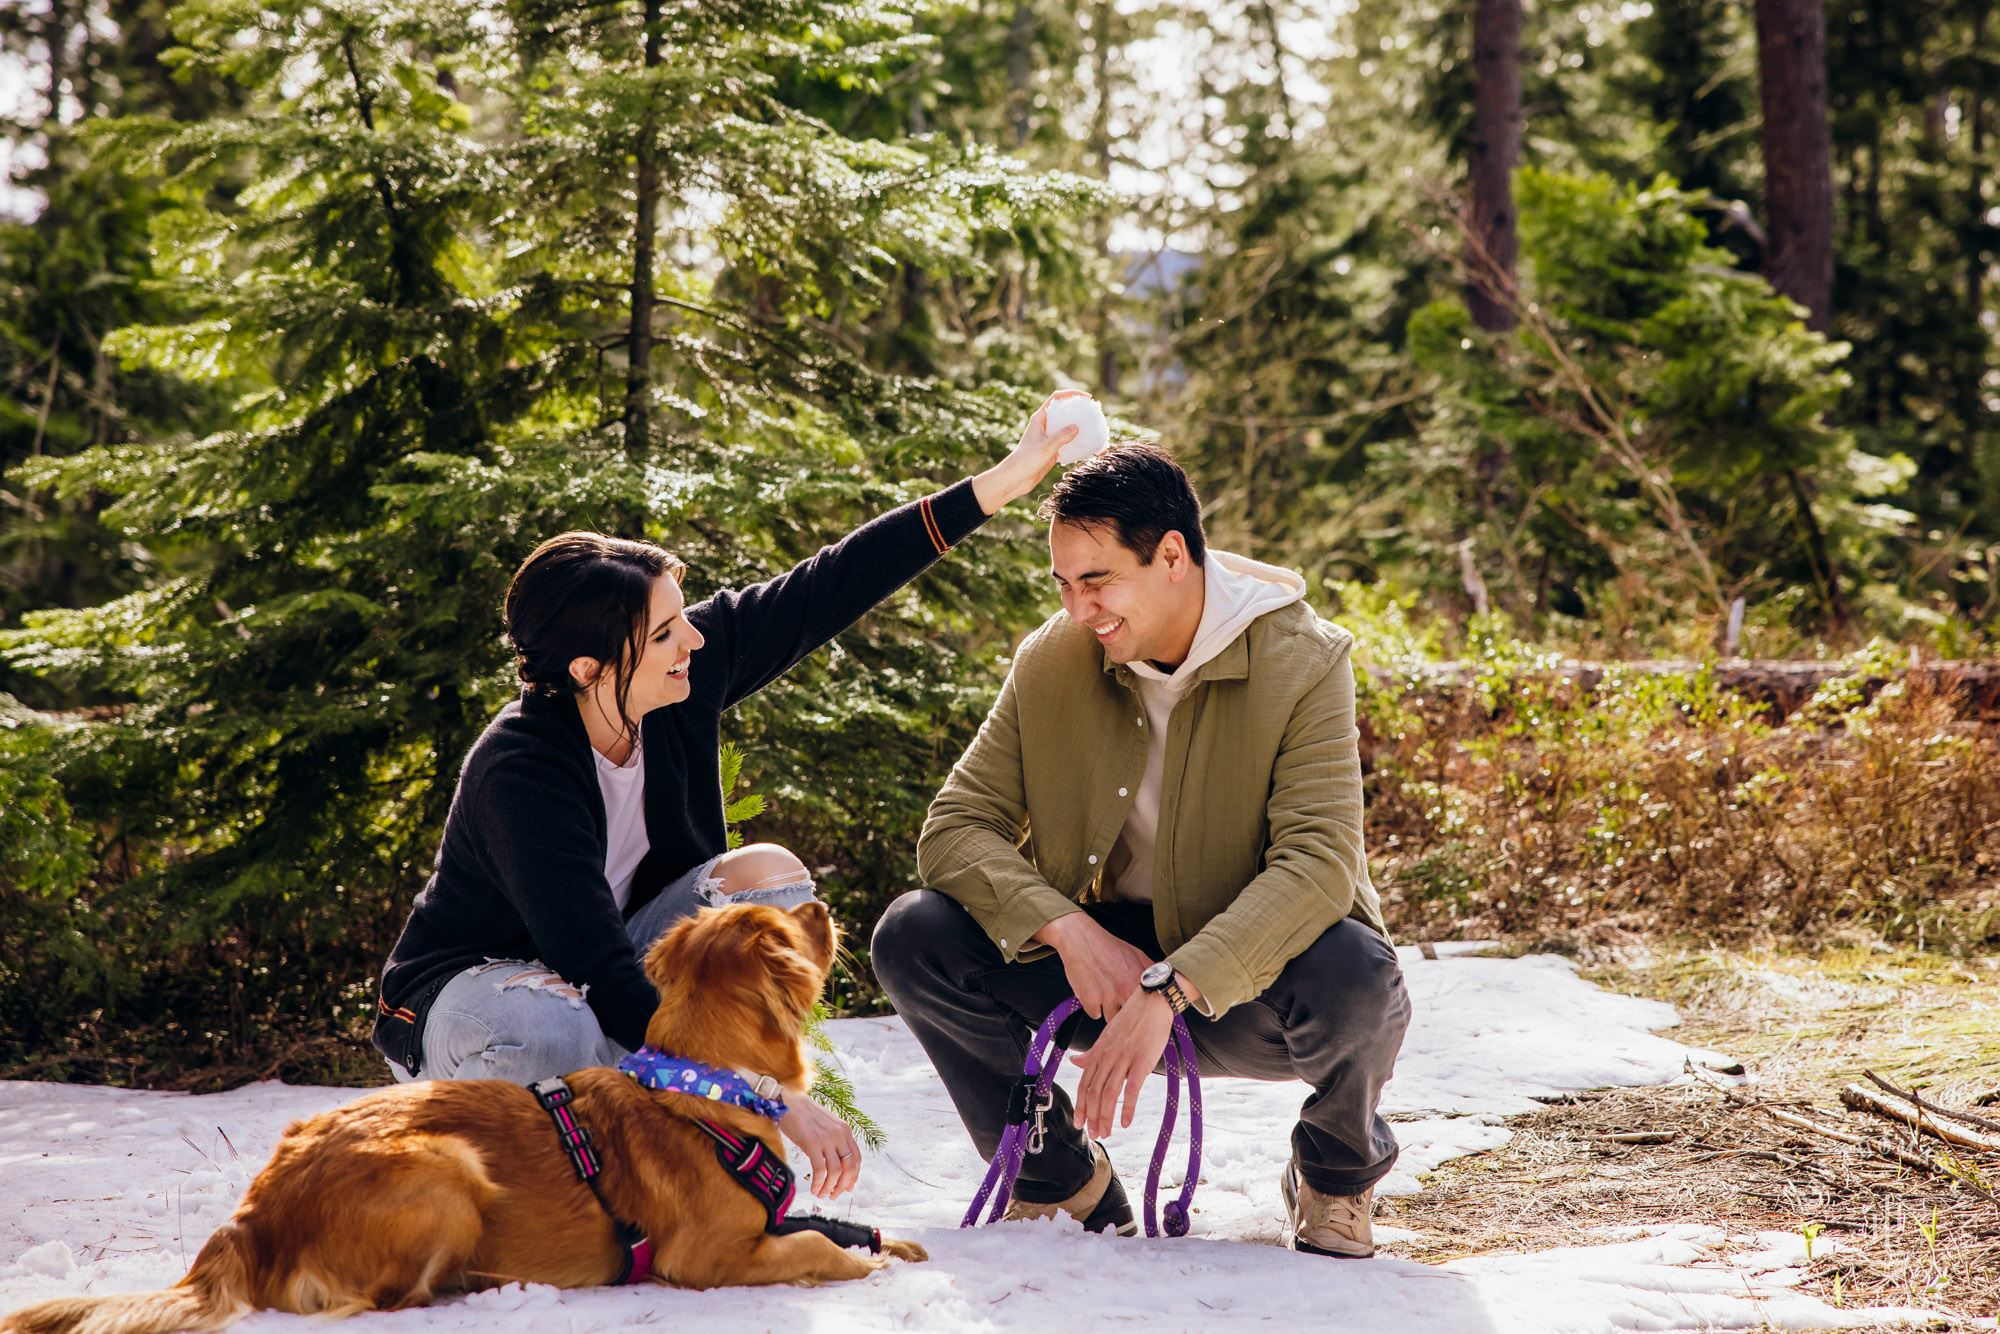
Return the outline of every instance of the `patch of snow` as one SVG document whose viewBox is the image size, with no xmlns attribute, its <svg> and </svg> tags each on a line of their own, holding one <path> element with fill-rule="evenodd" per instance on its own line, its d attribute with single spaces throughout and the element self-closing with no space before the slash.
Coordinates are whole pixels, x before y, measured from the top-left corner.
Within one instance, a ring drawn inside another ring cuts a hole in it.
<svg viewBox="0 0 2000 1334">
<path fill-rule="evenodd" d="M 1304 1085 L 1205 1080 L 1205 1156 L 1190 1238 L 1155 1241 L 1088 1236 L 1073 1224 L 1020 1223 L 962 1232 L 955 1227 L 984 1173 L 930 1065 L 900 1019 L 837 1020 L 827 1027 L 863 1105 L 890 1135 L 885 1150 L 870 1155 L 857 1193 L 822 1210 L 923 1242 L 933 1259 L 848 1285 L 687 1293 L 664 1288 L 568 1290 L 512 1285 L 418 1310 L 356 1317 L 354 1334 L 416 1334 L 559 1326 L 578 1334 L 652 1323 L 701 1328 L 1044 1330 L 1101 1322 L 1175 1331 L 1271 1319 L 1317 1329 L 1455 1334 L 1595 1334 L 1626 1329 L 1821 1328 L 1929 1320 L 1920 1310 L 1837 1310 L 1796 1291 L 1804 1239 L 1781 1233 L 1735 1236 L 1693 1225 L 1616 1230 L 1602 1244 L 1522 1255 L 1482 1255 L 1431 1267 L 1402 1260 L 1334 1261 L 1282 1249 L 1279 1183 Z M 205 1096 L 10 1082 L 0 1093 L 0 1312 L 51 1295 L 157 1288 L 176 1282 L 293 1119 L 339 1105 L 356 1091 L 265 1083 Z M 1415 1192 L 1418 1175 L 1456 1157 L 1505 1144 L 1504 1117 L 1537 1110 L 1536 1098 L 1604 1086 L 1664 1083 L 1677 1077 L 1690 1051 L 1655 1032 L 1678 1022 L 1670 1006 L 1599 990 L 1556 957 L 1480 958 L 1441 948 L 1439 960 L 1401 952 L 1416 1014 L 1385 1103 L 1404 1151 L 1382 1194 Z M 1165 1081 L 1151 1080 L 1133 1128 L 1117 1132 L 1108 1144 L 1136 1197 L 1163 1107 Z M 246 1320 L 243 1330 L 310 1334 L 302 1318 L 263 1313 Z M 1162 1190 L 1175 1191 L 1185 1147 L 1176 1141 Z M 1420 1235 L 1383 1226 L 1381 1237 Z"/>
</svg>

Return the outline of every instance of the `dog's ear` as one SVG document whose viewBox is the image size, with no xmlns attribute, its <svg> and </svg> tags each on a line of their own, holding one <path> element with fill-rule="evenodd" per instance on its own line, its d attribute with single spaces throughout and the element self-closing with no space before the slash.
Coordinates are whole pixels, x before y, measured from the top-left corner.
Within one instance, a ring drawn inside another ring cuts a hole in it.
<svg viewBox="0 0 2000 1334">
<path fill-rule="evenodd" d="M 824 908 L 816 903 L 801 906 L 817 908 L 823 924 L 817 934 L 805 928 L 794 915 L 800 910 L 765 909 L 774 919 L 758 936 L 756 948 L 766 1007 L 772 1017 L 801 1018 L 818 999 L 823 988 L 831 955 L 831 925 Z"/>
<path fill-rule="evenodd" d="M 791 909 L 790 913 L 802 937 L 803 948 L 801 952 L 814 961 L 822 972 L 830 968 L 837 947 L 837 933 L 829 909 L 815 898 Z"/>
<path fill-rule="evenodd" d="M 685 975 L 686 966 L 683 960 L 688 951 L 690 937 L 694 933 L 696 918 L 688 918 L 677 923 L 664 932 L 647 950 L 642 960 L 642 969 L 659 994 L 664 998 L 672 980 Z"/>
</svg>

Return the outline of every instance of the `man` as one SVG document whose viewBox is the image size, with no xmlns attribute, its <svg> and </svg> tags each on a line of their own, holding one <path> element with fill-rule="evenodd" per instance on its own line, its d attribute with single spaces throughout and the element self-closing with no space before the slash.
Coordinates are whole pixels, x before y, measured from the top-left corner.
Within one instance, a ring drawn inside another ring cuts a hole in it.
<svg viewBox="0 0 2000 1334">
<path fill-rule="evenodd" d="M 1160 449 L 1123 445 L 1071 469 L 1042 507 L 1064 609 L 1022 643 L 996 705 L 931 807 L 917 850 L 926 886 L 893 903 L 873 937 L 876 975 L 933 1061 L 981 1155 L 995 1153 L 1032 1029 L 1071 994 L 1085 1011 L 1071 1045 L 1082 1074 L 1074 1110 L 1059 1088 L 1042 1151 L 1025 1159 L 1009 1218 L 1073 1216 L 1091 1230 L 1136 1231 L 1132 1210 L 1102 1144 L 1124 1099 L 1121 1126 L 1131 1126 L 1140 1085 L 1159 1063 L 1176 1012 L 1184 1008 L 1204 1073 L 1309 1083 L 1283 1181 L 1288 1247 L 1333 1256 L 1372 1255 L 1371 1195 L 1398 1153 L 1392 1131 L 1376 1112 L 1411 1010 L 1368 874 L 1361 835 L 1362 798 L 1349 637 L 1308 608 L 1298 574 L 1205 548 L 1198 500 L 1183 471 Z"/>
</svg>

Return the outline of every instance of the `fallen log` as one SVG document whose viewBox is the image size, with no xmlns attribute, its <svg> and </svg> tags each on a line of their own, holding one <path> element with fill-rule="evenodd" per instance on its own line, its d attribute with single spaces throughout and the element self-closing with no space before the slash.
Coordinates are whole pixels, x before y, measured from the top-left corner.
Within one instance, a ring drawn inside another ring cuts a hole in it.
<svg viewBox="0 0 2000 1334">
<path fill-rule="evenodd" d="M 1885 1079 L 1872 1070 L 1865 1070 L 1864 1075 L 1880 1089 L 1895 1099 L 1913 1106 L 1920 1115 L 1926 1115 L 1934 1120 L 1952 1121 L 1972 1130 L 1960 1132 L 1955 1126 L 1945 1128 L 1951 1133 L 1937 1132 L 1939 1138 L 1988 1151 L 2000 1151 L 2000 1121 L 1966 1112 L 1944 1107 L 1933 1101 L 1926 1101 L 1916 1089 L 1905 1090 Z"/>
<path fill-rule="evenodd" d="M 2000 1152 L 2000 1138 L 1941 1122 L 1934 1114 L 1856 1083 L 1845 1086 L 1840 1093 L 1840 1102 L 1851 1109 L 1870 1113 L 1914 1127 L 1918 1131 L 1955 1146 L 1985 1152 Z"/>
</svg>

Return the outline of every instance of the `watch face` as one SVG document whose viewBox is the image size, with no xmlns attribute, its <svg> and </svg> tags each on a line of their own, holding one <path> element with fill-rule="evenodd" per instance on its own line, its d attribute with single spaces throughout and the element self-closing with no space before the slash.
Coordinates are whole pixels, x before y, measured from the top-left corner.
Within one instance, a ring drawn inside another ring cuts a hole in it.
<svg viewBox="0 0 2000 1334">
<path fill-rule="evenodd" d="M 1153 964 L 1142 972 L 1140 981 L 1143 988 L 1158 988 L 1163 986 L 1173 977 L 1173 970 L 1169 963 L 1162 961 Z"/>
</svg>

